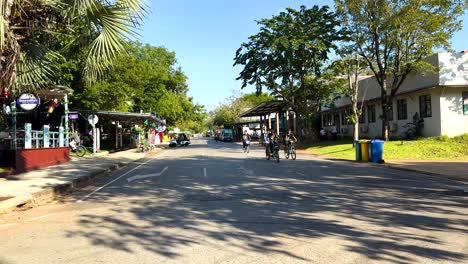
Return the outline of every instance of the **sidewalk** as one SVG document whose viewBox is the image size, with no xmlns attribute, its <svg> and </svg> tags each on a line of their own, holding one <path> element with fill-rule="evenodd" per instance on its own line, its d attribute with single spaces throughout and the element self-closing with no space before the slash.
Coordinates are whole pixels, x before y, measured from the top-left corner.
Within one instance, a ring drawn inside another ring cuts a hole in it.
<svg viewBox="0 0 468 264">
<path fill-rule="evenodd" d="M 44 200 L 49 201 L 53 199 L 56 194 L 66 192 L 78 186 L 87 184 L 86 182 L 102 174 L 127 165 L 145 157 L 155 155 L 163 149 L 159 148 L 151 153 L 139 153 L 134 149 L 108 154 L 93 157 L 77 158 L 72 156 L 72 160 L 69 163 L 50 167 L 43 169 L 15 175 L 8 176 L 5 180 L 0 178 L 0 214 L 28 204 L 34 204 Z"/>
<path fill-rule="evenodd" d="M 385 160 L 385 164 L 368 163 L 377 166 L 384 166 L 395 169 L 410 171 L 414 171 L 423 173 L 435 176 L 439 176 L 453 179 L 468 182 L 468 161 L 451 161 L 429 160 Z M 298 150 L 297 153 L 300 154 L 312 155 L 315 156 L 333 160 L 333 158 L 325 157 L 321 155 L 313 154 L 309 152 L 302 150 Z M 354 162 L 356 161 L 350 160 L 345 160 L 343 161 Z"/>
<path fill-rule="evenodd" d="M 384 164 L 390 167 L 407 170 L 411 170 L 418 171 L 432 175 L 440 175 L 464 181 L 468 181 L 468 161 L 449 161 L 427 160 L 389 160 Z"/>
</svg>

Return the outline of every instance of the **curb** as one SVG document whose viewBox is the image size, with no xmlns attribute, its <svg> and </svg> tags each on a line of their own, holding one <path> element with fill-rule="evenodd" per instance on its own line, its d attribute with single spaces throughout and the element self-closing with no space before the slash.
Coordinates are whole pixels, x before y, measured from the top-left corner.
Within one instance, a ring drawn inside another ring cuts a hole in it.
<svg viewBox="0 0 468 264">
<path fill-rule="evenodd" d="M 7 204 L 3 209 L 0 205 L 0 215 L 3 214 L 14 211 L 21 211 L 30 209 L 38 205 L 53 201 L 58 197 L 70 193 L 75 189 L 85 187 L 95 179 L 99 177 L 125 167 L 131 164 L 160 153 L 166 149 L 161 147 L 161 150 L 153 153 L 147 153 L 144 157 L 131 161 L 127 163 L 121 162 L 113 164 L 106 168 L 101 169 L 74 179 L 70 182 L 56 185 L 52 187 L 48 187 L 38 192 L 31 194 L 31 196 L 18 196 L 3 202 Z"/>
<path fill-rule="evenodd" d="M 316 154 L 300 151 L 301 152 L 297 152 L 297 153 L 319 157 L 326 160 L 333 161 L 339 161 L 358 164 L 367 164 L 371 166 L 378 167 L 385 167 L 389 169 L 411 172 L 429 175 L 430 176 L 442 177 L 447 179 L 464 183 L 468 182 L 467 180 L 459 177 L 454 176 L 450 176 L 438 173 L 430 172 L 419 170 L 407 168 L 405 168 L 395 165 L 390 164 L 392 163 L 382 163 L 364 162 L 352 160 L 333 158 L 326 157 L 319 154 Z"/>
</svg>

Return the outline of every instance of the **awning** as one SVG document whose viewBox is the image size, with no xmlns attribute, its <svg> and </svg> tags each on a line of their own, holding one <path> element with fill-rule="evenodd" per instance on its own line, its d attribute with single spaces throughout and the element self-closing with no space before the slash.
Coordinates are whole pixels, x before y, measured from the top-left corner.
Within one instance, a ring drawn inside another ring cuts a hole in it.
<svg viewBox="0 0 468 264">
<path fill-rule="evenodd" d="M 123 122 L 127 121 L 142 122 L 145 120 L 152 121 L 157 123 L 160 125 L 166 125 L 166 122 L 158 117 L 154 114 L 150 113 L 139 113 L 123 112 L 101 111 L 77 111 L 83 114 L 95 114 L 100 118 L 104 120 L 111 121 L 116 121 Z"/>
<path fill-rule="evenodd" d="M 282 112 L 287 110 L 287 109 L 283 101 L 270 101 L 272 102 L 268 102 L 262 103 L 241 114 L 240 117 L 241 117 L 264 116 L 273 113 Z"/>
</svg>

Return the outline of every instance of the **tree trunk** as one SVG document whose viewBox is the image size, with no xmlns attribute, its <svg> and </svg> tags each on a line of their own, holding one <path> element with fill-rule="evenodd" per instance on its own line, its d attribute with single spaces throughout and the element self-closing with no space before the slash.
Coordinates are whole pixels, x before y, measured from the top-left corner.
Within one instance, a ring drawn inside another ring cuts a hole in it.
<svg viewBox="0 0 468 264">
<path fill-rule="evenodd" d="M 387 107 L 388 103 L 388 99 L 389 98 L 385 97 L 385 102 L 383 99 L 382 102 L 382 137 L 385 141 L 389 141 L 389 122 L 387 113 L 388 109 Z"/>
<path fill-rule="evenodd" d="M 5 31 L 5 42 L 0 49 L 0 90 L 4 90 L 9 91 L 14 84 L 16 75 L 16 65 L 20 57 L 20 45 L 15 37 L 14 32 L 10 31 Z M 15 0 L 8 0 L 4 2 L 4 8 L 2 16 L 3 16 L 6 27 L 8 29 L 11 22 L 11 10 Z"/>
<path fill-rule="evenodd" d="M 386 76 L 382 76 L 382 89 L 381 94 L 382 114 L 382 137 L 385 141 L 389 141 L 389 122 L 387 113 L 388 109 L 387 107 L 388 103 L 387 86 L 387 80 Z"/>
</svg>

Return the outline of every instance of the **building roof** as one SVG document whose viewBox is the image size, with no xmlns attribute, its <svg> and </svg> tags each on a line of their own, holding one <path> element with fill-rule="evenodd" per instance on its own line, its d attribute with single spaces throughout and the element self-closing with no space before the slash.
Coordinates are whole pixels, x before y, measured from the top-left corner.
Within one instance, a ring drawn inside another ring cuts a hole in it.
<svg viewBox="0 0 468 264">
<path fill-rule="evenodd" d="M 145 120 L 154 121 L 161 125 L 166 125 L 166 122 L 155 115 L 151 113 L 139 113 L 123 112 L 101 111 L 80 111 L 81 113 L 86 114 L 95 114 L 102 118 L 106 120 L 113 121 L 118 121 L 122 122 L 129 121 L 140 121 L 140 122 Z"/>
<path fill-rule="evenodd" d="M 241 114 L 240 117 L 245 117 L 262 116 L 267 115 L 272 113 L 281 112 L 286 110 L 286 107 L 283 101 L 272 101 L 270 102 L 265 102 L 260 104 Z"/>
</svg>

